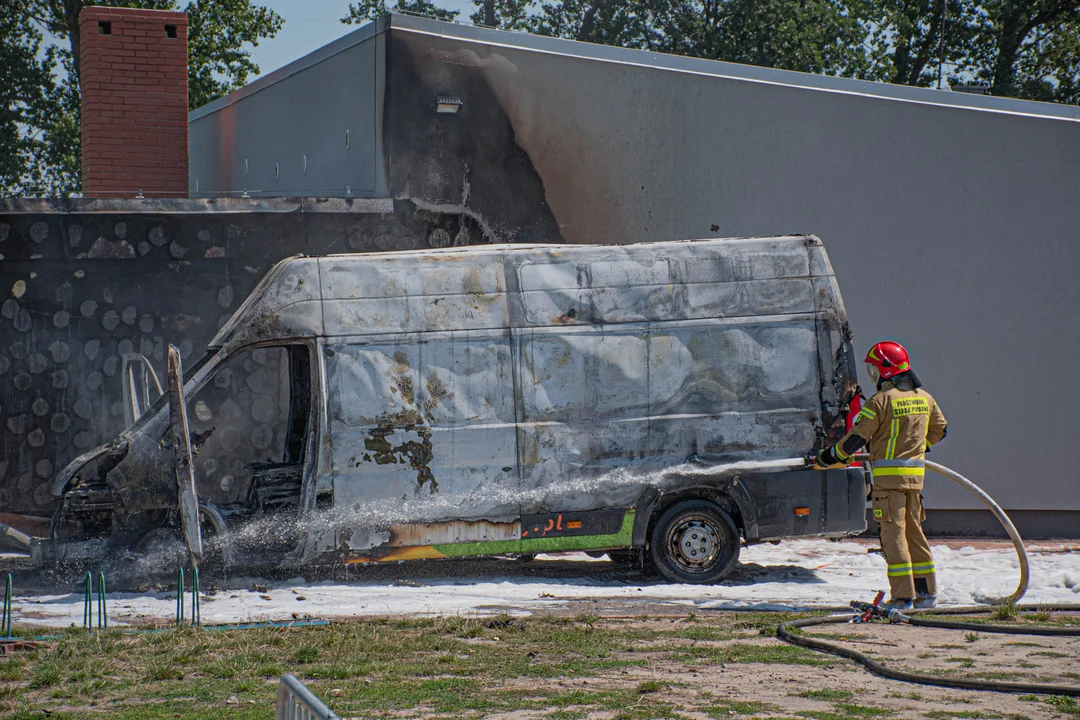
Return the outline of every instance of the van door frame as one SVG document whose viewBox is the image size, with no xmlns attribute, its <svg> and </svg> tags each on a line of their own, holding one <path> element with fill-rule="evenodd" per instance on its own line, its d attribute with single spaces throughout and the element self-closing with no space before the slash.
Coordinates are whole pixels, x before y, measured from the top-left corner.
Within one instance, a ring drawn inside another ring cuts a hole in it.
<svg viewBox="0 0 1080 720">
<path fill-rule="evenodd" d="M 320 412 L 323 395 L 323 373 L 320 367 L 317 373 L 314 364 L 321 361 L 320 338 L 306 337 L 289 338 L 277 338 L 232 348 L 228 352 L 220 353 L 213 366 L 199 378 L 198 389 L 194 388 L 194 375 L 184 383 L 192 388 L 184 393 L 192 396 L 212 381 L 215 374 L 240 354 L 261 349 L 280 348 L 289 354 L 290 378 L 290 392 L 293 381 L 291 363 L 291 348 L 302 346 L 307 349 L 309 357 L 309 378 L 310 388 L 307 412 L 308 416 L 306 436 L 303 445 L 304 456 L 297 465 L 300 469 L 301 494 L 297 512 L 300 518 L 315 508 L 316 490 L 316 477 L 318 445 L 325 423 Z M 306 533 L 283 561 L 296 562 L 301 556 L 305 560 L 309 558 L 309 548 L 314 546 L 310 533 Z M 197 473 L 195 477 L 196 493 L 198 492 L 199 479 Z"/>
<path fill-rule="evenodd" d="M 301 495 L 301 514 L 306 515 L 316 511 L 319 491 L 319 478 L 324 476 L 330 479 L 329 489 L 332 493 L 332 475 L 329 471 L 332 439 L 328 433 L 324 350 L 326 346 L 326 337 L 318 336 L 310 345 L 312 368 L 311 408 L 309 417 L 308 438 L 306 442 Z M 315 541 L 309 534 L 305 542 L 312 550 L 315 546 Z"/>
</svg>

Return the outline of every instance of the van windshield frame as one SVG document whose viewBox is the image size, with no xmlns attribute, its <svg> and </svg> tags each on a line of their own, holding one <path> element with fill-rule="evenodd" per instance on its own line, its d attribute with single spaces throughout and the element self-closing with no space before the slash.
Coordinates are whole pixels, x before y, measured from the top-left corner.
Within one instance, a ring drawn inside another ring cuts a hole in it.
<svg viewBox="0 0 1080 720">
<path fill-rule="evenodd" d="M 167 387 L 165 391 L 154 401 L 130 427 L 129 430 L 137 430 L 142 428 L 168 404 L 169 393 Z M 218 353 L 219 348 L 209 348 L 185 373 L 189 378 L 193 377 L 209 363 Z M 193 390 L 185 389 L 185 395 Z"/>
</svg>

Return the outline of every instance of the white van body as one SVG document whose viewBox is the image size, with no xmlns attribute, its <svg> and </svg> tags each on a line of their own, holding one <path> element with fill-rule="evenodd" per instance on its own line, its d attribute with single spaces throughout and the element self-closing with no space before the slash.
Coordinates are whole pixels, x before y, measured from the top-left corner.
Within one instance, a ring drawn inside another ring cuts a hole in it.
<svg viewBox="0 0 1080 720">
<path fill-rule="evenodd" d="M 596 246 L 493 246 L 284 259 L 272 269 L 212 341 L 205 358 L 189 370 L 184 388 L 195 447 L 195 479 L 209 534 L 228 545 L 231 561 L 244 565 L 346 563 L 568 550 L 611 551 L 645 550 L 669 579 L 715 582 L 733 567 L 739 544 L 797 536 L 837 537 L 865 530 L 865 480 L 861 469 L 809 470 L 792 461 L 841 436 L 856 380 L 844 307 L 825 249 L 813 235 Z M 115 441 L 77 459 L 58 477 L 53 491 L 64 497 L 53 542 L 139 550 L 143 538 L 177 523 L 167 404 L 159 401 Z M 695 555 L 677 558 L 693 537 Z"/>
</svg>

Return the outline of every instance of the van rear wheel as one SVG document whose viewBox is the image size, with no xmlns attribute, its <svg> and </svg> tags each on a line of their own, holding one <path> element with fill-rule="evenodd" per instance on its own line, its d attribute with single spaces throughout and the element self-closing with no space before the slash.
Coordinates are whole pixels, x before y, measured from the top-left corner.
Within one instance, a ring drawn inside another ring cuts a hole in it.
<svg viewBox="0 0 1080 720">
<path fill-rule="evenodd" d="M 689 500 L 675 504 L 664 512 L 655 523 L 650 537 L 650 555 L 657 570 L 670 582 L 704 584 L 720 582 L 735 568 L 740 550 L 737 529 L 729 514 L 713 503 L 703 500 Z"/>
</svg>

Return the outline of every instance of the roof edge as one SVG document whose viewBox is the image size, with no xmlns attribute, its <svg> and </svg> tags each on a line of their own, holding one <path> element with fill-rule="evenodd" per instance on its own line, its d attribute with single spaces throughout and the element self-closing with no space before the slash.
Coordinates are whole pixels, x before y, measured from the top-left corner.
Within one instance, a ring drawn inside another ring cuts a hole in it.
<svg viewBox="0 0 1080 720">
<path fill-rule="evenodd" d="M 626 65 L 689 73 L 726 79 L 787 86 L 796 88 L 960 109 L 1080 122 L 1080 106 L 972 94 L 778 69 L 596 44 L 455 22 L 448 22 L 412 15 L 392 14 L 387 18 L 392 29 L 505 47 Z"/>
<path fill-rule="evenodd" d="M 287 64 L 259 78 L 227 95 L 189 112 L 188 118 L 189 123 L 227 107 L 250 95 L 304 70 L 388 30 L 390 26 L 390 16 L 384 15 L 377 20 L 370 22 Z"/>
</svg>

